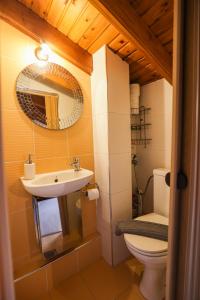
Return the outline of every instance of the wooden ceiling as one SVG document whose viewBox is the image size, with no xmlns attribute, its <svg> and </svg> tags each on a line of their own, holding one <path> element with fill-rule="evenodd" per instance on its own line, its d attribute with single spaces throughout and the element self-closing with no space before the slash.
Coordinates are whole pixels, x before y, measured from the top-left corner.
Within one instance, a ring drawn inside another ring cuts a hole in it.
<svg viewBox="0 0 200 300">
<path fill-rule="evenodd" d="M 164 76 L 152 58 L 147 54 L 146 49 L 138 46 L 137 41 L 136 43 L 113 22 L 105 12 L 96 5 L 98 1 L 76 0 L 17 0 L 45 20 L 60 32 L 91 54 L 98 50 L 103 44 L 107 44 L 111 49 L 130 64 L 130 78 L 131 82 L 138 82 L 143 85 Z M 172 61 L 173 27 L 173 4 L 172 0 L 115 0 L 115 6 L 120 2 L 124 7 L 128 4 L 134 11 L 143 25 L 147 27 L 150 33 L 153 37 L 154 44 L 158 43 L 170 61 Z M 114 2 L 109 0 L 107 3 Z M 148 51 L 148 45 L 146 47 Z"/>
</svg>

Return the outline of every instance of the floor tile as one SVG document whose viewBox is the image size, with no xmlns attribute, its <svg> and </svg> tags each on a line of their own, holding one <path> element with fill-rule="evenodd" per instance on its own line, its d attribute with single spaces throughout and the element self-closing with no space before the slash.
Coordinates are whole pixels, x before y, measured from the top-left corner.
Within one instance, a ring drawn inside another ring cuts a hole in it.
<svg viewBox="0 0 200 300">
<path fill-rule="evenodd" d="M 114 268 L 110 266 L 102 259 L 90 266 L 81 272 L 80 275 L 83 280 L 88 288 L 94 296 L 96 300 L 113 300 L 121 293 L 131 285 L 135 281 L 134 274 L 132 274 L 128 267 L 123 263 Z"/>
<path fill-rule="evenodd" d="M 126 260 L 124 263 L 129 269 L 134 275 L 135 273 L 135 277 L 138 277 L 138 279 L 141 277 L 144 270 L 144 265 L 140 263 L 137 259 L 133 258 Z"/>
<path fill-rule="evenodd" d="M 56 287 L 51 290 L 50 292 L 39 298 L 36 300 L 144 300 L 144 299 L 139 290 L 139 282 L 143 269 L 142 265 L 135 259 L 131 258 L 122 263 L 115 267 L 112 267 L 106 263 L 103 259 L 101 259 L 89 266 L 77 274 L 67 279 L 60 284 Z"/>
<path fill-rule="evenodd" d="M 50 293 L 49 293 L 47 294 L 46 294 L 36 299 L 39 300 L 52 300 Z"/>
<path fill-rule="evenodd" d="M 130 286 L 127 290 L 117 297 L 116 298 L 115 300 L 145 300 L 145 299 L 142 295 L 139 289 L 139 286 L 135 284 L 134 284 Z"/>
<path fill-rule="evenodd" d="M 95 299 L 92 295 L 88 289 L 84 284 L 83 281 L 79 275 L 75 275 L 65 281 L 58 287 L 54 289 L 50 292 L 50 296 L 51 296 L 50 300 L 93 300 Z"/>
</svg>

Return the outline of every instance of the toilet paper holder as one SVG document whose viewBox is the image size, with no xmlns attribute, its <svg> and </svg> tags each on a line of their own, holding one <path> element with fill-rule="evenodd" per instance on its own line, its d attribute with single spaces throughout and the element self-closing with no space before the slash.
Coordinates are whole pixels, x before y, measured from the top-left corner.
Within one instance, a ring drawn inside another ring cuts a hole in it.
<svg viewBox="0 0 200 300">
<path fill-rule="evenodd" d="M 89 183 L 84 187 L 83 187 L 81 191 L 82 191 L 82 193 L 86 196 L 88 196 L 88 190 L 91 189 L 97 188 L 99 191 L 99 187 L 97 183 Z"/>
</svg>

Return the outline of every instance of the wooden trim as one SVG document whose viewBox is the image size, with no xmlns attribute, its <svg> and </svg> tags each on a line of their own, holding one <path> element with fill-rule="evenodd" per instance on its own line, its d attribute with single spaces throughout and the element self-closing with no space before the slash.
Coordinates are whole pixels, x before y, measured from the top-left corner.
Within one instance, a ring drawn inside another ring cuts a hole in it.
<svg viewBox="0 0 200 300">
<path fill-rule="evenodd" d="M 160 42 L 154 35 L 148 26 L 144 22 L 137 14 L 134 9 L 131 5 L 131 1 L 123 1 L 121 0 L 116 2 L 116 0 L 88 0 L 120 31 L 120 32 L 129 39 L 129 41 L 134 43 L 139 49 L 143 51 L 150 61 L 156 67 L 157 71 L 171 83 L 172 79 L 172 67 L 171 56 L 167 52 Z"/>
<path fill-rule="evenodd" d="M 180 193 L 177 189 L 177 174 L 181 167 L 181 146 L 182 124 L 182 83 L 183 65 L 182 59 L 183 39 L 182 35 L 183 23 L 183 1 L 175 0 L 174 3 L 174 23 L 173 34 L 174 38 L 173 53 L 173 106 L 172 129 L 173 127 L 172 136 L 172 150 L 171 167 L 170 192 L 169 225 L 169 235 L 168 252 L 167 277 L 166 300 L 175 300 L 176 280 L 176 267 L 178 256 L 179 223 Z"/>
<path fill-rule="evenodd" d="M 179 22 L 176 22 L 177 27 L 177 45 L 182 49 L 183 54 L 180 58 L 176 56 L 175 74 L 176 84 L 175 89 L 176 91 L 174 101 L 179 104 L 178 117 L 181 113 L 180 106 L 183 105 L 182 116 L 182 131 L 181 144 L 179 135 L 174 142 L 179 144 L 179 148 L 174 146 L 174 151 L 172 159 L 175 160 L 177 155 L 178 163 L 188 178 L 188 186 L 177 195 L 175 184 L 176 179 L 174 176 L 172 191 L 172 197 L 170 233 L 169 263 L 167 300 L 194 300 L 199 299 L 200 295 L 199 283 L 200 273 L 200 200 L 200 123 L 200 63 L 199 59 L 200 47 L 200 2 L 197 0 L 184 1 L 184 8 L 182 0 L 176 0 L 176 18 Z M 181 52 L 177 49 L 176 54 Z M 182 78 L 179 74 L 183 74 Z M 173 163 L 177 166 L 177 162 Z M 173 171 L 177 169 L 175 166 Z"/>
<path fill-rule="evenodd" d="M 2 146 L 0 148 L 0 194 L 1 192 L 0 199 L 0 300 L 14 300 L 15 298 L 14 288 L 13 275 L 13 271 L 11 251 L 10 233 L 9 229 L 8 210 L 7 204 L 8 204 L 5 186 L 4 174 L 3 159 L 3 155 Z M 2 121 L 1 110 L 0 113 L 0 144 L 2 145 L 2 124 L 1 119 Z M 0 88 L 1 86 L 1 75 L 0 73 Z M 0 95 L 0 101 L 1 99 L 1 93 Z"/>
<path fill-rule="evenodd" d="M 179 252 L 181 254 L 178 258 L 177 283 L 176 299 L 186 300 L 187 299 L 199 299 L 200 295 L 199 283 L 200 271 L 200 200 L 200 140 L 200 62 L 199 58 L 200 52 L 200 2 L 196 0 L 185 1 L 184 14 L 184 42 L 183 47 L 184 51 L 183 70 L 184 70 L 183 77 L 183 130 L 182 153 L 182 168 L 188 176 L 188 188 L 181 193 L 180 227 Z"/>
<path fill-rule="evenodd" d="M 7 22 L 23 32 L 38 42 L 42 41 L 46 41 L 50 45 L 51 49 L 87 73 L 91 75 L 92 69 L 92 57 L 86 50 L 82 49 L 79 45 L 75 43 L 44 20 L 22 4 L 15 0 L 0 0 L 0 17 Z"/>
</svg>

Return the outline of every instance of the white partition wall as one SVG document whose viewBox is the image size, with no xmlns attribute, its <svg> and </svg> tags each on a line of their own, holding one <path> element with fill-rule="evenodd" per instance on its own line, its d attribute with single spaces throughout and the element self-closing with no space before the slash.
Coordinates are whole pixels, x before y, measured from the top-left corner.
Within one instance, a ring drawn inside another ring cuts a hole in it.
<svg viewBox="0 0 200 300">
<path fill-rule="evenodd" d="M 94 152 L 95 160 L 95 172 L 96 180 L 100 188 L 100 198 L 98 202 L 97 209 L 98 229 L 102 236 L 102 253 L 107 262 L 114 265 L 126 258 L 129 254 L 124 242 L 123 236 L 119 237 L 115 236 L 115 226 L 118 221 L 131 218 L 132 208 L 132 193 L 131 170 L 131 147 L 130 114 L 129 71 L 128 64 L 121 59 L 105 46 L 104 46 L 93 55 L 92 93 L 93 119 Z"/>
</svg>

